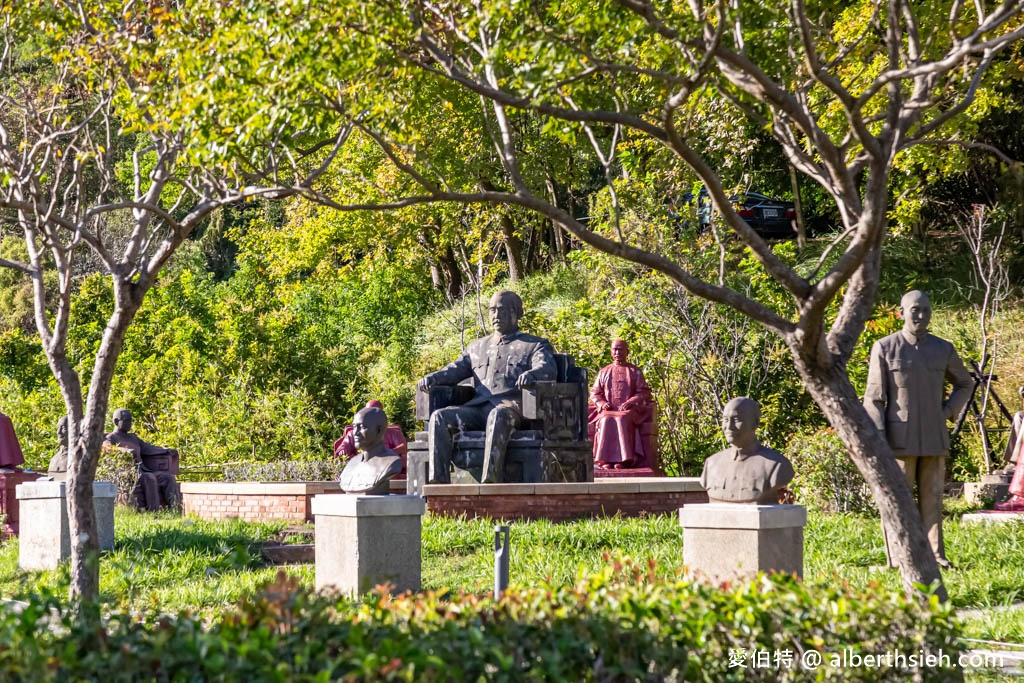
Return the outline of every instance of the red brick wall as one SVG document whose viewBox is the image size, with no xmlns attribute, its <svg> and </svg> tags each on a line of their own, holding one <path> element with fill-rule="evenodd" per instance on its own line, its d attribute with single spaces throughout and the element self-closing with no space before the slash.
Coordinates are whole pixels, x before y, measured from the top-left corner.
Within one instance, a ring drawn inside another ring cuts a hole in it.
<svg viewBox="0 0 1024 683">
<path fill-rule="evenodd" d="M 673 512 L 686 504 L 708 503 L 707 493 L 700 491 L 681 492 L 550 494 L 466 495 L 427 496 L 427 510 L 434 514 L 449 516 L 464 515 L 471 518 L 475 517 L 510 520 L 529 519 L 547 519 L 558 521 L 573 519 L 612 516 L 618 513 L 628 517 L 669 512 Z"/>
<path fill-rule="evenodd" d="M 193 514 L 203 519 L 215 519 L 238 518 L 251 521 L 278 520 L 287 520 L 300 522 L 313 521 L 310 506 L 312 495 L 248 495 L 226 494 L 191 494 L 183 496 L 183 508 L 185 514 Z"/>
</svg>

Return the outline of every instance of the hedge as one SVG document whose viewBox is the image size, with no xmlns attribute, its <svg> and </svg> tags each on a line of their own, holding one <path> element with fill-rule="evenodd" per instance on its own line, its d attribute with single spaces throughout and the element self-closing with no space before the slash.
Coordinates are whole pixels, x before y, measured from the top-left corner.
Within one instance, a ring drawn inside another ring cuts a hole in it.
<svg viewBox="0 0 1024 683">
<path fill-rule="evenodd" d="M 898 650 L 906 654 L 943 652 L 954 663 L 960 650 L 951 610 L 934 599 L 917 601 L 875 587 L 859 595 L 846 588 L 807 585 L 788 577 L 765 577 L 724 590 L 686 582 L 657 582 L 650 568 L 641 568 L 628 561 L 615 561 L 602 571 L 579 579 L 574 586 L 512 589 L 499 601 L 470 594 L 420 593 L 392 598 L 381 592 L 357 603 L 306 593 L 285 576 L 222 616 L 206 621 L 188 614 L 132 614 L 125 610 L 81 610 L 77 618 L 62 602 L 51 597 L 32 598 L 24 611 L 0 610 L 0 669 L 7 681 L 328 681 L 577 681 L 906 680 L 914 675 L 898 668 L 829 668 L 829 655 L 847 649 L 862 656 Z M 793 665 L 752 668 L 752 658 L 736 666 L 740 651 L 751 656 L 757 651 L 792 653 Z M 824 653 L 825 666 L 815 670 L 800 668 L 800 653 L 812 650 Z M 918 672 L 925 681 L 955 677 L 952 668 Z"/>
</svg>

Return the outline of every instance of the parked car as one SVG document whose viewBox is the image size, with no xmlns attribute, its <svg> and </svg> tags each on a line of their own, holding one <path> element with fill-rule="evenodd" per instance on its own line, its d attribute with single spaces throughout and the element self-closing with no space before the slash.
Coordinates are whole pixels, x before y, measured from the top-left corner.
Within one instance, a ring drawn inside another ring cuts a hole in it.
<svg viewBox="0 0 1024 683">
<path fill-rule="evenodd" d="M 753 191 L 732 195 L 730 199 L 739 215 L 760 235 L 767 238 L 784 238 L 797 236 L 794 225 L 795 217 L 795 204 L 790 201 L 774 199 Z M 706 189 L 702 188 L 696 197 L 696 203 L 693 193 L 688 192 L 683 195 L 681 204 L 688 208 L 693 208 L 695 204 L 699 233 L 708 229 L 713 211 L 709 196 Z"/>
<path fill-rule="evenodd" d="M 790 237 L 796 237 L 796 230 L 794 226 L 795 216 L 795 204 L 790 201 L 774 199 L 753 191 L 749 191 L 744 193 L 732 196 L 730 200 L 737 212 L 750 226 L 753 230 L 763 237 L 775 238 Z"/>
</svg>

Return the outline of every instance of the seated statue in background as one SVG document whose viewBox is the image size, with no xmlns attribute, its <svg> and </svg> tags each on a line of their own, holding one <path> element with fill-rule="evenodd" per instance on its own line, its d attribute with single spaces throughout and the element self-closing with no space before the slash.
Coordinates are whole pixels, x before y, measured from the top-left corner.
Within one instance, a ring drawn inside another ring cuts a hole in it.
<svg viewBox="0 0 1024 683">
<path fill-rule="evenodd" d="M 1004 471 L 1013 473 L 1009 489 L 1011 495 L 1009 499 L 994 506 L 996 510 L 1007 512 L 1024 512 L 1024 468 L 1021 464 L 1024 459 L 1024 411 L 1020 411 L 1014 415 L 1004 457 L 1005 467 Z M 1024 387 L 1020 387 L 1019 392 L 1024 399 Z"/>
<path fill-rule="evenodd" d="M 552 347 L 546 339 L 523 333 L 519 329 L 519 321 L 523 314 L 523 302 L 516 293 L 507 290 L 495 293 L 489 303 L 488 314 L 494 333 L 471 342 L 459 358 L 443 369 L 427 375 L 418 382 L 418 390 L 426 392 L 432 385 L 454 386 L 471 377 L 474 381 L 475 395 L 465 404 L 437 409 L 428 420 L 429 464 L 428 482 L 449 484 L 455 432 L 485 430 L 485 444 L 481 483 L 502 482 L 504 475 L 504 464 L 511 433 L 523 423 L 523 389 L 540 381 L 554 380 L 558 374 Z"/>
<path fill-rule="evenodd" d="M 390 479 L 402 471 L 402 460 L 395 452 L 386 446 L 384 438 L 388 424 L 384 411 L 376 407 L 367 407 L 358 412 L 354 419 L 352 432 L 355 445 L 361 452 L 349 459 L 340 477 L 340 486 L 345 493 L 377 495 L 386 495 L 390 493 Z"/>
<path fill-rule="evenodd" d="M 68 419 L 65 414 L 59 420 L 57 425 L 58 449 L 48 465 L 48 475 L 55 481 L 64 481 L 67 475 L 69 446 L 68 445 Z"/>
<path fill-rule="evenodd" d="M 405 471 L 408 446 L 406 438 L 400 426 L 396 424 L 387 424 L 383 439 L 385 447 L 399 455 L 402 460 L 402 471 Z M 342 436 L 334 444 L 333 452 L 335 456 L 344 459 L 350 458 L 359 452 L 354 439 L 354 424 L 345 426 Z M 374 399 L 367 402 L 365 408 L 375 408 L 383 410 L 383 406 L 380 401 Z"/>
<path fill-rule="evenodd" d="M 601 469 L 616 469 L 636 467 L 649 467 L 653 465 L 653 455 L 649 435 L 642 435 L 642 426 L 651 421 L 653 416 L 653 403 L 651 391 L 640 368 L 628 362 L 629 347 L 624 340 L 614 340 L 611 346 L 612 363 L 599 371 L 590 394 L 590 413 L 589 420 L 593 434 L 593 451 L 595 465 Z"/>
<path fill-rule="evenodd" d="M 179 504 L 178 486 L 175 477 L 178 467 L 178 450 L 148 444 L 131 431 L 132 421 L 131 413 L 126 409 L 119 409 L 114 412 L 113 420 L 116 430 L 106 435 L 104 444 L 130 452 L 137 467 L 139 476 L 132 492 L 132 502 L 137 508 L 155 511 L 164 506 L 174 508 Z"/>
<path fill-rule="evenodd" d="M 712 503 L 746 503 L 766 505 L 779 504 L 780 490 L 794 478 L 794 470 L 787 458 L 777 451 L 761 445 L 756 436 L 756 431 L 760 421 L 760 405 L 748 397 L 736 397 L 725 406 L 722 419 L 723 432 L 730 447 L 711 456 L 705 462 L 700 481 Z"/>
</svg>

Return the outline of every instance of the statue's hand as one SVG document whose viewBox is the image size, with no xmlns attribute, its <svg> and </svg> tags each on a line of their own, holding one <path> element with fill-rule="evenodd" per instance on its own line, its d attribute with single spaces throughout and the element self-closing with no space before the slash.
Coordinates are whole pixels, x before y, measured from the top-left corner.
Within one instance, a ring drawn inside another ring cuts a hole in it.
<svg viewBox="0 0 1024 683">
<path fill-rule="evenodd" d="M 535 381 L 531 372 L 525 372 L 517 378 L 516 384 L 517 388 L 522 389 L 529 387 L 535 384 Z"/>
<path fill-rule="evenodd" d="M 417 384 L 417 389 L 422 392 L 428 391 L 429 387 L 434 384 L 433 378 L 429 374 L 419 380 Z"/>
</svg>

